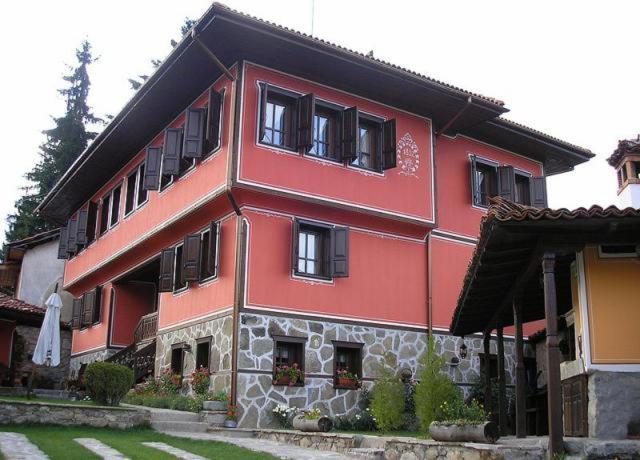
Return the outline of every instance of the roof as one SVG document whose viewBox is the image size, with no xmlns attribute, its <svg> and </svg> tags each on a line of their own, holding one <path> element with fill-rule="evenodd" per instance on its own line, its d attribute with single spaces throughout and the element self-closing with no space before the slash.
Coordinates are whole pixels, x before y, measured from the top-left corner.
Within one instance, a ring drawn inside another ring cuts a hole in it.
<svg viewBox="0 0 640 460">
<path fill-rule="evenodd" d="M 187 34 L 129 101 L 70 167 L 43 200 L 37 209 L 48 219 L 61 224 L 114 175 L 193 100 L 223 74 L 195 42 L 194 36 L 208 47 L 226 67 L 243 60 L 270 67 L 417 114 L 432 119 L 435 129 L 446 128 L 446 134 L 454 135 L 481 126 L 472 134 L 503 148 L 517 147 L 519 154 L 531 156 L 544 162 L 547 174 L 568 171 L 575 165 L 588 160 L 592 155 L 586 149 L 580 149 L 551 137 L 497 118 L 508 110 L 500 100 L 471 92 L 390 63 L 231 9 L 215 2 L 196 23 L 192 34 Z M 499 120 L 490 126 L 485 123 L 492 120 Z M 547 165 L 547 159 L 554 160 Z"/>
<path fill-rule="evenodd" d="M 625 155 L 631 154 L 635 154 L 640 155 L 640 133 L 636 139 L 621 140 L 618 142 L 618 146 L 611 156 L 606 160 L 612 167 L 617 167 L 619 163 Z"/>
<path fill-rule="evenodd" d="M 491 205 L 486 216 L 482 218 L 479 240 L 469 265 L 452 319 L 450 330 L 454 335 L 464 335 L 495 327 L 499 321 L 504 327 L 514 324 L 510 306 L 516 294 L 521 294 L 523 305 L 523 322 L 544 319 L 542 292 L 539 280 L 541 273 L 541 258 L 544 251 L 557 252 L 557 285 L 569 281 L 569 269 L 576 252 L 586 244 L 621 243 L 635 244 L 640 243 L 640 209 L 594 206 L 590 208 L 564 209 L 539 209 L 521 205 L 497 197 L 491 199 Z M 571 305 L 570 299 L 559 299 L 558 306 Z"/>
<path fill-rule="evenodd" d="M 11 241 L 5 244 L 12 247 L 28 249 L 50 241 L 57 240 L 59 237 L 60 229 L 56 228 L 51 230 L 39 233 L 20 240 Z"/>
<path fill-rule="evenodd" d="M 25 313 L 32 315 L 44 316 L 46 310 L 45 309 L 22 301 L 14 298 L 0 291 L 0 310 L 10 311 L 14 312 Z"/>
</svg>

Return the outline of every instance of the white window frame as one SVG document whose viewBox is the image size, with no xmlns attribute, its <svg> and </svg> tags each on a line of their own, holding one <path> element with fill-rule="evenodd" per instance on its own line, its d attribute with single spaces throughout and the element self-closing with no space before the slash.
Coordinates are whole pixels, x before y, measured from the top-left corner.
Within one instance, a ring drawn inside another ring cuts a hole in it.
<svg viewBox="0 0 640 460">
<path fill-rule="evenodd" d="M 201 284 L 218 278 L 219 267 L 220 259 L 220 230 L 221 224 L 220 220 L 215 222 L 216 232 L 216 250 L 215 271 L 213 275 L 203 278 L 199 278 L 199 282 Z M 210 228 L 207 227 L 200 232 L 200 238 L 201 252 L 202 250 L 202 244 L 205 233 L 210 232 Z M 211 236 L 210 238 L 209 245 L 211 245 Z M 202 272 L 202 267 L 200 267 L 200 272 Z M 201 273 L 199 273 L 199 277 L 200 277 Z M 202 256 L 201 261 L 202 263 Z"/>
<path fill-rule="evenodd" d="M 184 251 L 184 245 L 182 242 L 175 245 L 174 250 L 174 262 L 173 279 L 172 290 L 173 294 L 177 294 L 183 292 L 187 290 L 189 286 L 189 282 L 186 282 L 184 287 L 179 287 L 181 288 L 176 289 L 177 277 L 177 272 L 178 264 L 181 264 L 181 257 L 178 261 L 178 248 L 182 248 L 182 251 Z"/>
<path fill-rule="evenodd" d="M 133 214 L 134 212 L 148 202 L 149 197 L 148 190 L 146 199 L 140 203 L 138 203 L 139 195 L 139 190 L 140 184 L 143 179 L 141 173 L 142 167 L 146 164 L 144 161 L 138 165 L 134 171 L 127 175 L 125 182 L 127 186 L 127 189 L 125 195 L 125 213 L 124 218 L 126 218 Z M 129 184 L 128 179 L 133 175 L 137 176 L 134 183 L 133 208 L 128 212 L 126 212 L 126 198 L 128 195 L 128 188 Z"/>
</svg>

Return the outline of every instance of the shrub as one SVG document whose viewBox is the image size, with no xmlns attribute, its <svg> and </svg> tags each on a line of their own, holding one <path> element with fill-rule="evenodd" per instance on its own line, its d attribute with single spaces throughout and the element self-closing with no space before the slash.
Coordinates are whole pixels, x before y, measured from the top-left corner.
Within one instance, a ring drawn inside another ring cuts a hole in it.
<svg viewBox="0 0 640 460">
<path fill-rule="evenodd" d="M 292 428 L 292 421 L 295 416 L 299 411 L 299 409 L 295 407 L 290 407 L 284 404 L 278 404 L 272 411 L 275 418 L 278 422 L 282 428 Z"/>
<path fill-rule="evenodd" d="M 348 431 L 376 431 L 376 420 L 373 416 L 369 407 L 365 409 L 352 411 L 351 413 L 335 417 L 334 422 L 336 429 Z"/>
<path fill-rule="evenodd" d="M 183 396 L 177 396 L 172 398 L 169 405 L 170 409 L 182 411 L 190 411 L 191 403 L 195 398 L 190 398 Z"/>
<path fill-rule="evenodd" d="M 84 373 L 84 380 L 91 399 L 101 404 L 110 405 L 118 405 L 123 396 L 128 392 L 132 385 L 134 379 L 132 370 L 128 367 L 113 363 L 105 362 L 95 362 L 88 365 Z"/>
<path fill-rule="evenodd" d="M 457 401 L 461 399 L 460 391 L 444 371 L 445 367 L 445 362 L 444 358 L 438 355 L 435 350 L 435 342 L 433 338 L 429 338 L 426 354 L 421 359 L 422 370 L 419 376 L 419 382 L 416 387 L 414 397 L 416 414 L 423 430 L 427 430 L 432 421 L 437 419 L 439 409 L 443 402 L 448 401 L 449 403 Z"/>
<path fill-rule="evenodd" d="M 209 371 L 205 368 L 201 366 L 193 371 L 191 375 L 191 385 L 194 392 L 198 395 L 205 395 L 208 391 L 210 382 Z"/>
<path fill-rule="evenodd" d="M 158 393 L 162 395 L 177 395 L 182 386 L 182 378 L 179 374 L 175 374 L 171 369 L 169 369 L 162 372 L 156 381 L 155 384 Z"/>
<path fill-rule="evenodd" d="M 221 390 L 215 393 L 209 393 L 207 399 L 208 400 L 216 401 L 221 402 L 225 402 L 228 400 L 228 396 L 226 392 L 227 391 Z"/>
<path fill-rule="evenodd" d="M 399 377 L 392 372 L 387 366 L 382 368 L 380 377 L 376 381 L 372 393 L 371 410 L 377 426 L 382 431 L 387 431 L 400 428 L 403 424 L 403 414 L 405 406 L 405 399 L 404 386 Z"/>
<path fill-rule="evenodd" d="M 444 424 L 456 424 L 460 425 L 471 424 L 478 424 L 487 420 L 487 415 L 482 405 L 477 400 L 473 399 L 467 404 L 460 398 L 459 398 L 451 402 L 444 401 L 439 409 L 437 417 L 437 422 Z"/>
</svg>

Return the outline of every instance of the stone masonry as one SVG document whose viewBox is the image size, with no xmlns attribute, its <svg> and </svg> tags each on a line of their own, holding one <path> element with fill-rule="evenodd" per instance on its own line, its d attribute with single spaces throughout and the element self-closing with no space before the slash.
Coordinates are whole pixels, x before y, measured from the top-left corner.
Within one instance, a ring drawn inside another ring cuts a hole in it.
<svg viewBox="0 0 640 460">
<path fill-rule="evenodd" d="M 160 331 L 157 336 L 155 371 L 156 377 L 171 367 L 171 348 L 173 344 L 183 343 L 191 345 L 191 351 L 184 354 L 183 375 L 187 378 L 195 368 L 196 350 L 197 339 L 211 337 L 210 361 L 211 381 L 211 391 L 225 390 L 229 392 L 231 383 L 231 357 L 233 328 L 231 315 L 221 317 L 167 332 Z"/>
<path fill-rule="evenodd" d="M 31 374 L 32 366 L 31 358 L 35 349 L 40 331 L 40 327 L 34 327 L 22 325 L 18 325 L 15 331 L 21 344 L 21 352 L 13 358 L 17 365 L 16 372 L 17 378 L 25 380 Z M 70 362 L 71 340 L 71 331 L 63 329 L 60 332 L 60 365 L 55 367 L 41 366 L 37 366 L 37 375 L 52 381 L 56 389 L 63 388 L 64 381 L 68 374 Z"/>
<path fill-rule="evenodd" d="M 107 359 L 119 351 L 119 349 L 109 348 L 91 352 L 76 356 L 71 358 L 69 374 L 71 378 L 77 378 L 80 369 L 83 364 L 89 364 L 93 362 L 99 361 L 103 361 Z"/>
<path fill-rule="evenodd" d="M 427 334 L 423 332 L 321 321 L 296 319 L 256 314 L 242 314 L 239 340 L 237 401 L 240 427 L 276 427 L 271 411 L 278 403 L 301 408 L 319 407 L 324 413 L 334 416 L 345 414 L 357 407 L 359 390 L 334 389 L 333 384 L 333 340 L 362 343 L 362 368 L 363 386 L 370 387 L 377 376 L 382 365 L 387 364 L 396 370 L 409 369 L 414 377 L 419 371 L 419 360 L 426 350 Z M 273 355 L 273 335 L 283 336 L 306 337 L 305 356 L 305 385 L 301 387 L 272 386 Z M 478 338 L 467 338 L 468 355 L 457 364 L 448 366 L 452 379 L 466 390 L 479 378 L 480 359 L 478 353 L 482 353 L 482 340 Z M 463 339 L 443 334 L 436 334 L 436 351 L 444 357 L 449 364 L 457 354 Z M 512 384 L 514 380 L 513 341 L 505 341 L 507 383 Z M 492 353 L 496 353 L 496 344 L 492 342 Z"/>
</svg>

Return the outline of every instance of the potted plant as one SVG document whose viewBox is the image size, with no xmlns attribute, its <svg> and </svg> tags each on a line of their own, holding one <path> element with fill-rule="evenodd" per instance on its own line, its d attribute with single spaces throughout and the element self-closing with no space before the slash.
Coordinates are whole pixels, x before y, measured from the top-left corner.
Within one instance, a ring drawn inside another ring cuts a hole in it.
<svg viewBox="0 0 640 460">
<path fill-rule="evenodd" d="M 193 390 L 196 395 L 204 396 L 209 390 L 210 378 L 209 370 L 201 366 L 194 370 L 191 374 L 191 386 Z"/>
<path fill-rule="evenodd" d="M 355 374 L 347 370 L 349 369 L 337 369 L 336 374 L 337 386 L 345 388 L 356 389 L 360 387 L 361 383 L 359 377 Z"/>
<path fill-rule="evenodd" d="M 227 393 L 223 390 L 222 390 L 210 396 L 210 399 L 203 402 L 203 409 L 211 411 L 223 411 L 227 409 L 227 402 L 228 398 Z"/>
<path fill-rule="evenodd" d="M 445 401 L 440 407 L 439 414 L 439 419 L 431 423 L 429 427 L 429 433 L 433 440 L 449 442 L 471 442 L 494 443 L 498 440 L 500 436 L 499 429 L 496 423 L 491 421 L 487 421 L 487 415 L 482 406 L 474 399 L 467 405 L 460 399 L 449 402 Z"/>
<path fill-rule="evenodd" d="M 302 371 L 297 363 L 293 363 L 291 366 L 285 365 L 280 366 L 276 366 L 274 374 L 273 383 L 275 385 L 287 385 L 290 387 L 294 386 L 300 382 L 304 382 L 304 372 Z"/>
<path fill-rule="evenodd" d="M 236 428 L 237 426 L 237 409 L 235 405 L 229 404 L 228 404 L 227 409 L 226 420 L 223 422 L 223 426 L 227 428 Z"/>
<path fill-rule="evenodd" d="M 315 409 L 308 410 L 298 415 L 294 416 L 293 421 L 293 428 L 305 432 L 326 432 L 330 431 L 333 425 L 332 420 L 328 417 L 322 415 L 320 409 L 314 408 Z"/>
</svg>

